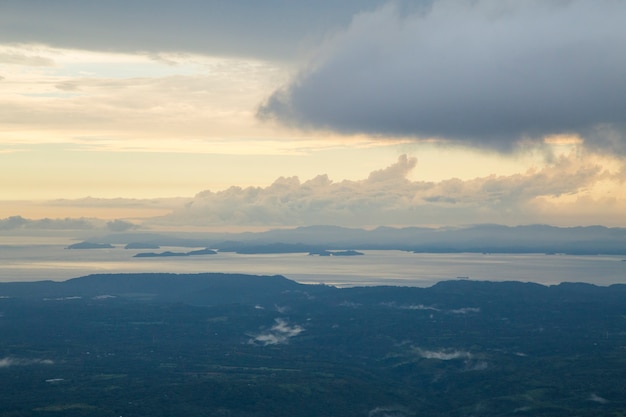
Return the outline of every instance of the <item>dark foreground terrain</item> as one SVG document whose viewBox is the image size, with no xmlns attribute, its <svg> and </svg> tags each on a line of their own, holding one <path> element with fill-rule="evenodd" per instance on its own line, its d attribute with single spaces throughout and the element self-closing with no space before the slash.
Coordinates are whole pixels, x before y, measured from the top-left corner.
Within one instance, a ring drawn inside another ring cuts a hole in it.
<svg viewBox="0 0 626 417">
<path fill-rule="evenodd" d="M 565 284 L 549 287 L 534 284 L 449 281 L 427 288 L 376 287 L 339 289 L 320 285 L 301 285 L 280 276 L 131 274 L 91 276 L 63 282 L 14 283 L 0 284 L 0 416 L 190 416 L 338 416 L 399 417 L 408 416 L 626 416 L 626 286 L 599 287 L 583 284 Z"/>
</svg>

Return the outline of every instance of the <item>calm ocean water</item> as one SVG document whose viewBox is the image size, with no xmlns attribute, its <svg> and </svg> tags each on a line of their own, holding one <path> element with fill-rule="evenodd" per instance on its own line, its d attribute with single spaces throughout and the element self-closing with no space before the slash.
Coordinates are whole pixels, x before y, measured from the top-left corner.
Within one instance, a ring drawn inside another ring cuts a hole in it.
<svg viewBox="0 0 626 417">
<path fill-rule="evenodd" d="M 216 272 L 268 275 L 282 275 L 301 283 L 322 283 L 339 286 L 382 285 L 429 286 L 439 281 L 459 278 L 475 280 L 505 281 L 510 280 L 548 284 L 556 284 L 562 282 L 584 282 L 602 285 L 626 282 L 626 256 L 589 256 L 526 254 L 416 254 L 399 251 L 363 251 L 366 256 L 344 257 L 318 257 L 304 254 L 241 255 L 229 253 L 220 253 L 216 255 L 166 258 L 132 258 L 138 251 L 121 249 L 67 250 L 64 245 L 43 243 L 38 245 L 16 244 L 0 246 L 0 282 L 52 280 L 59 281 L 95 273 L 167 272 L 181 273 Z M 158 251 L 169 250 L 183 252 L 190 248 L 163 248 Z"/>
</svg>

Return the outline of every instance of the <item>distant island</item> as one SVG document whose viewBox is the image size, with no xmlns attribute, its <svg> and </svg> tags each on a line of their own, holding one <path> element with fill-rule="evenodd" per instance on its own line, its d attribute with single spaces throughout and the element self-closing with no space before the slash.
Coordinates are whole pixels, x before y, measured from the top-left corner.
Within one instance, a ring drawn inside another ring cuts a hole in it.
<svg viewBox="0 0 626 417">
<path fill-rule="evenodd" d="M 335 226 L 305 226 L 292 229 L 279 229 L 253 233 L 177 233 L 173 234 L 138 232 L 117 233 L 90 239 L 97 242 L 121 245 L 136 245 L 138 241 L 161 247 L 182 247 L 186 248 L 209 247 L 224 252 L 232 252 L 240 254 L 313 253 L 327 251 L 398 250 L 419 253 L 474 253 L 495 254 L 506 253 L 574 255 L 626 255 L 626 228 L 610 228 L 595 226 L 562 228 L 544 225 L 530 225 L 513 227 L 490 224 L 483 224 L 466 227 L 442 229 L 412 227 L 402 228 L 380 227 L 372 230 L 347 228 Z M 157 249 L 157 247 L 133 247 L 137 249 Z"/>
<path fill-rule="evenodd" d="M 178 252 L 166 251 L 165 252 L 157 253 L 152 252 L 138 253 L 133 256 L 134 257 L 138 258 L 151 257 L 175 257 L 188 256 L 187 253 Z"/>
<path fill-rule="evenodd" d="M 68 246 L 64 249 L 107 249 L 114 248 L 114 246 L 110 244 L 106 243 L 97 243 L 85 241 L 84 242 L 76 243 Z"/>
<path fill-rule="evenodd" d="M 159 253 L 150 252 L 140 253 L 133 256 L 138 258 L 153 257 L 184 257 L 189 256 L 210 255 L 214 255 L 218 252 L 208 248 L 197 250 L 187 252 L 177 252 L 167 251 Z"/>
<path fill-rule="evenodd" d="M 352 250 L 337 251 L 333 251 L 323 250 L 321 251 L 313 251 L 309 252 L 310 257 L 311 256 L 359 256 L 364 255 L 364 253 Z"/>
</svg>

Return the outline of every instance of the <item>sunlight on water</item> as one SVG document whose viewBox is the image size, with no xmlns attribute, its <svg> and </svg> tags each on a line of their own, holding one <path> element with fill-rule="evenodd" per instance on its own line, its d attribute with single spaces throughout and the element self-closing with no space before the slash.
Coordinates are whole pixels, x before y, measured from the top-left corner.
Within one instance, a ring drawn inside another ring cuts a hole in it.
<svg viewBox="0 0 626 417">
<path fill-rule="evenodd" d="M 439 281 L 453 279 L 491 280 L 496 281 L 513 280 L 552 284 L 566 281 L 575 282 L 585 282 L 603 285 L 626 282 L 626 263 L 618 256 L 584 256 L 529 254 L 417 254 L 399 251 L 363 251 L 366 256 L 344 257 L 326 257 L 310 256 L 304 253 L 291 254 L 245 255 L 221 252 L 216 255 L 164 258 L 132 258 L 139 251 L 127 250 L 117 247 L 112 249 L 68 250 L 62 245 L 39 244 L 34 246 L 18 245 L 0 247 L 0 282 L 14 281 L 63 280 L 91 274 L 110 273 L 164 272 L 177 273 L 217 272 L 268 275 L 282 275 L 302 283 L 321 283 L 340 286 L 369 285 L 388 285 L 429 286 Z M 167 250 L 182 252 L 190 248 L 161 248 L 160 252 Z"/>
</svg>

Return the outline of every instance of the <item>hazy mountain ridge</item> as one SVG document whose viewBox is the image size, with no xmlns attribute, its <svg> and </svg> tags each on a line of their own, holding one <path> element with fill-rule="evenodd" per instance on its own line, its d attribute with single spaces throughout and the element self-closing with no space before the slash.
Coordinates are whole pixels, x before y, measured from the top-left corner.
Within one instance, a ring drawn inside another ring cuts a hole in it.
<svg viewBox="0 0 626 417">
<path fill-rule="evenodd" d="M 605 254 L 626 254 L 626 229 L 595 226 L 564 228 L 544 225 L 531 225 L 511 227 L 498 225 L 478 225 L 462 228 L 400 228 L 382 227 L 371 230 L 346 228 L 335 226 L 311 226 L 254 233 L 206 233 L 178 234 L 122 233 L 93 237 L 89 241 L 114 244 L 140 243 L 165 246 L 207 247 L 224 251 L 244 253 L 313 252 L 323 250 L 399 250 L 440 253 L 451 252 L 530 253 Z"/>
</svg>

